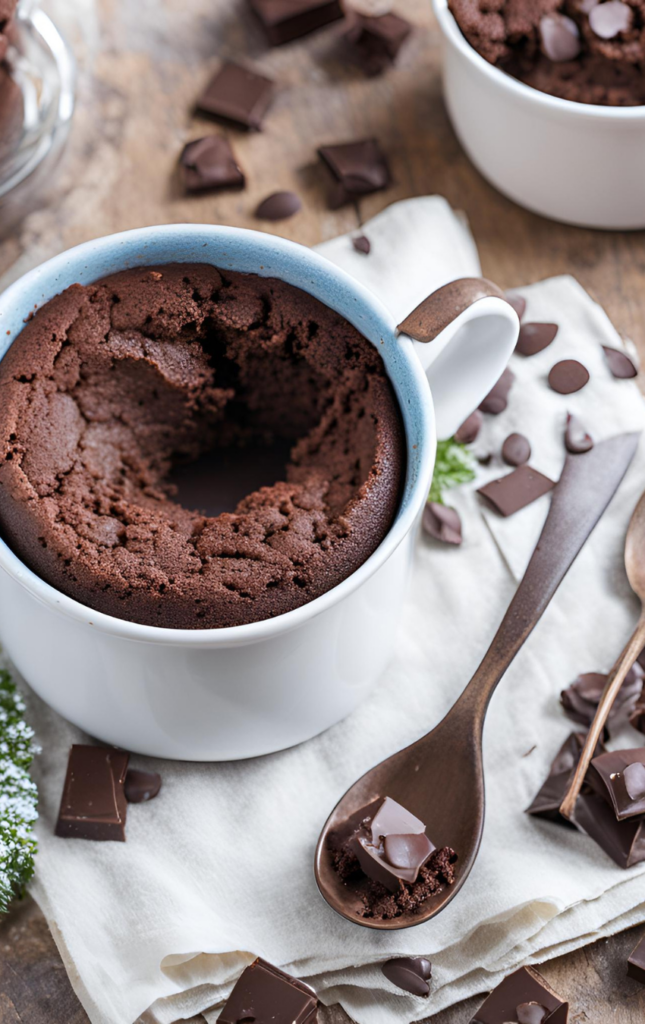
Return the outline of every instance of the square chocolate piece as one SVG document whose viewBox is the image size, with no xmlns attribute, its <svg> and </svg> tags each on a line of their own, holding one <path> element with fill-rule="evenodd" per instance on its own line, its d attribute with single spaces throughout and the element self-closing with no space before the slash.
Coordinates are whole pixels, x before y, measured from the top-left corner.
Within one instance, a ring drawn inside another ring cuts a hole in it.
<svg viewBox="0 0 645 1024">
<path fill-rule="evenodd" d="M 592 759 L 588 777 L 590 784 L 598 794 L 611 803 L 616 817 L 619 821 L 639 815 L 645 815 L 645 748 L 639 748 L 606 752 Z"/>
<path fill-rule="evenodd" d="M 127 809 L 124 786 L 129 757 L 127 752 L 107 747 L 84 745 L 73 745 L 70 751 L 67 771 L 55 833 L 59 837 L 125 842 L 125 825 Z"/>
<path fill-rule="evenodd" d="M 187 143 L 182 152 L 180 159 L 181 176 L 186 189 L 192 192 L 229 188 L 243 188 L 245 183 L 244 175 L 237 163 L 229 142 L 224 136 L 212 135 Z"/>
<path fill-rule="evenodd" d="M 343 12 L 340 0 L 249 0 L 251 6 L 261 22 L 270 44 L 276 46 L 301 37 L 317 29 L 342 18 Z"/>
<path fill-rule="evenodd" d="M 417 879 L 420 868 L 424 866 L 436 848 L 427 836 L 425 824 L 400 804 L 388 796 L 366 806 L 361 812 L 362 822 L 349 841 L 348 847 L 355 855 L 365 875 L 383 885 L 392 892 L 399 890 L 402 882 L 414 883 Z"/>
<path fill-rule="evenodd" d="M 554 488 L 554 482 L 536 470 L 525 464 L 512 472 L 479 488 L 478 492 L 504 517 L 511 515 L 522 509 Z"/>
<path fill-rule="evenodd" d="M 518 970 L 504 979 L 488 997 L 471 1020 L 471 1024 L 507 1024 L 507 1022 L 522 1022 L 528 1024 L 567 1024 L 569 1005 L 548 984 L 538 971 L 531 967 L 525 967 Z"/>
<path fill-rule="evenodd" d="M 621 868 L 625 869 L 645 861 L 645 817 L 641 816 L 618 821 L 609 803 L 595 792 L 580 795 L 576 804 L 574 820 L 577 826 L 598 844 Z"/>
<path fill-rule="evenodd" d="M 263 960 L 259 958 L 243 971 L 235 986 L 218 1019 L 218 1024 L 248 1024 L 253 1021 L 257 1024 L 268 1022 L 272 1024 L 316 1024 L 318 999 L 310 987 Z"/>
<path fill-rule="evenodd" d="M 527 813 L 548 819 L 572 828 L 576 827 L 560 814 L 560 808 L 570 784 L 581 755 L 585 740 L 585 735 L 580 733 L 571 733 L 558 752 L 552 763 L 548 777 L 531 804 L 527 809 Z M 600 754 L 605 750 L 601 742 L 596 746 L 596 754 Z"/>
<path fill-rule="evenodd" d="M 393 13 L 388 13 L 380 16 L 369 16 L 357 14 L 352 18 L 350 27 L 346 34 L 346 39 L 355 52 L 358 62 L 367 75 L 377 75 L 393 64 L 401 47 L 412 31 L 412 26 L 407 20 Z"/>
<path fill-rule="evenodd" d="M 197 101 L 198 109 L 215 117 L 234 122 L 247 128 L 259 130 L 273 95 L 274 83 L 264 76 L 231 62 L 226 62 L 215 74 Z"/>
<path fill-rule="evenodd" d="M 638 981 L 642 984 L 645 984 L 645 935 L 632 952 L 628 960 L 628 965 L 627 972 L 628 976 Z"/>
<path fill-rule="evenodd" d="M 363 195 L 384 189 L 389 185 L 391 180 L 388 163 L 376 139 L 367 139 L 349 143 L 319 147 L 318 154 L 334 176 L 335 184 L 329 198 L 330 208 L 336 208 Z"/>
</svg>

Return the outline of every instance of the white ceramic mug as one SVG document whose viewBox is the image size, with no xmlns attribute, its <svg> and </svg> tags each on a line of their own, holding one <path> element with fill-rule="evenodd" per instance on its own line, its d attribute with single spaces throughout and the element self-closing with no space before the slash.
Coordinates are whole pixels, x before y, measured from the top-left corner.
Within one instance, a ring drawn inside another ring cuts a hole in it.
<svg viewBox="0 0 645 1024">
<path fill-rule="evenodd" d="M 308 292 L 351 321 L 381 353 L 403 414 L 407 447 L 407 473 L 400 509 L 386 538 L 358 570 L 323 596 L 276 618 L 223 629 L 177 630 L 137 624 L 99 613 L 62 594 L 32 573 L 0 539 L 0 635 L 11 659 L 35 691 L 58 712 L 96 738 L 136 752 L 177 759 L 216 760 L 244 758 L 278 750 L 312 737 L 350 713 L 374 685 L 391 653 L 408 574 L 415 527 L 428 495 L 438 435 L 449 436 L 498 380 L 515 345 L 519 326 L 516 314 L 502 297 L 483 295 L 476 282 L 446 286 L 424 304 L 436 338 L 423 346 L 398 331 L 388 311 L 374 295 L 324 258 L 299 245 L 267 234 L 217 226 L 174 225 L 140 229 L 91 241 L 58 256 L 25 275 L 0 296 L 0 358 L 21 331 L 25 316 L 73 283 L 86 284 L 129 267 L 177 262 L 205 262 L 221 268 L 279 278 Z"/>
</svg>

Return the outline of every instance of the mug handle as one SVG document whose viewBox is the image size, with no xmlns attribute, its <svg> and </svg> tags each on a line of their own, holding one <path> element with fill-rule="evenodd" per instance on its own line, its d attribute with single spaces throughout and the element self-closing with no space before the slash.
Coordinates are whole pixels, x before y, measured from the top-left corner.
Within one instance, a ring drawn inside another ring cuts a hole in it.
<svg viewBox="0 0 645 1024">
<path fill-rule="evenodd" d="M 438 439 L 449 438 L 481 402 L 501 376 L 516 345 L 519 331 L 519 318 L 496 284 L 482 278 L 462 278 L 454 281 L 438 289 L 421 302 L 398 326 L 397 331 L 410 337 L 430 384 L 434 404 Z"/>
</svg>

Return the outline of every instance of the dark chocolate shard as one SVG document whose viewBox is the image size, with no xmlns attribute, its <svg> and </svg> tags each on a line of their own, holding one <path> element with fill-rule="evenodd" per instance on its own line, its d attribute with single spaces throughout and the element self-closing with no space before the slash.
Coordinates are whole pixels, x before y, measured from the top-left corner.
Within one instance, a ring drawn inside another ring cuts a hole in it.
<svg viewBox="0 0 645 1024">
<path fill-rule="evenodd" d="M 553 366 L 548 376 L 548 383 L 552 390 L 561 394 L 570 394 L 580 390 L 589 382 L 589 372 L 578 360 L 569 359 L 560 361 Z"/>
<path fill-rule="evenodd" d="M 523 435 L 519 433 L 511 433 L 505 440 L 502 447 L 502 459 L 509 465 L 517 467 L 526 463 L 530 459 L 531 453 L 531 447 L 527 438 Z"/>
<path fill-rule="evenodd" d="M 428 996 L 430 991 L 429 981 L 432 971 L 430 959 L 422 957 L 398 957 L 386 961 L 381 967 L 381 971 L 388 980 L 397 987 L 414 995 L 424 997 Z"/>
<path fill-rule="evenodd" d="M 352 238 L 352 245 L 356 251 L 365 255 L 369 254 L 371 250 L 371 244 L 369 240 L 366 236 L 362 235 L 360 236 L 356 236 Z"/>
<path fill-rule="evenodd" d="M 481 403 L 479 409 L 483 412 L 495 415 L 498 415 L 506 409 L 508 402 L 508 396 L 515 379 L 513 372 L 507 367 L 495 385 Z"/>
<path fill-rule="evenodd" d="M 225 137 L 213 135 L 201 138 L 189 143 L 184 147 L 180 159 L 180 168 L 183 182 L 186 189 L 192 192 L 214 189 L 234 188 L 238 189 L 244 187 L 245 181 L 244 175 L 237 163 L 229 142 Z"/>
<path fill-rule="evenodd" d="M 257 208 L 255 214 L 257 218 L 273 221 L 277 221 L 289 218 L 301 209 L 301 202 L 299 198 L 295 193 L 288 191 L 282 191 L 271 194 L 260 203 Z"/>
<path fill-rule="evenodd" d="M 422 528 L 428 535 L 441 542 L 458 546 L 462 543 L 462 528 L 460 516 L 455 509 L 435 502 L 427 502 L 422 517 Z"/>
<path fill-rule="evenodd" d="M 628 868 L 645 860 L 645 818 L 641 816 L 618 821 L 615 816 L 611 807 L 604 798 L 593 792 L 580 794 L 575 808 L 574 821 L 578 828 L 591 838 L 622 868 Z"/>
<path fill-rule="evenodd" d="M 243 971 L 218 1018 L 218 1024 L 283 1024 L 316 1024 L 318 1001 L 314 992 L 309 986 L 265 961 L 259 958 Z"/>
<path fill-rule="evenodd" d="M 146 802 L 156 797 L 160 790 L 162 781 L 160 775 L 156 772 L 137 769 L 128 769 L 125 779 L 124 788 L 125 796 L 128 803 L 137 803 Z"/>
<path fill-rule="evenodd" d="M 603 346 L 603 350 L 605 354 L 606 360 L 611 373 L 616 379 L 627 379 L 637 377 L 638 369 L 629 355 L 624 351 L 612 348 L 607 346 Z"/>
<path fill-rule="evenodd" d="M 568 413 L 565 434 L 565 446 L 570 453 L 575 454 L 580 454 L 590 450 L 593 446 L 593 439 L 587 432 L 581 421 L 574 415 Z"/>
<path fill-rule="evenodd" d="M 618 0 L 607 0 L 607 2 L 600 3 L 592 8 L 589 13 L 589 25 L 594 34 L 604 40 L 610 40 L 619 35 L 627 33 L 631 30 L 633 23 L 633 10 L 629 5 Z"/>
<path fill-rule="evenodd" d="M 608 677 L 601 673 L 590 672 L 579 675 L 570 686 L 561 692 L 561 703 L 566 714 L 573 721 L 589 728 L 593 719 Z M 642 693 L 644 673 L 637 662 L 629 671 L 612 706 L 606 725 L 615 727 L 626 722 L 636 706 Z"/>
<path fill-rule="evenodd" d="M 645 815 L 645 748 L 625 749 L 605 752 L 593 758 L 587 778 L 594 791 L 610 803 L 618 820 L 622 820 L 640 815 Z"/>
<path fill-rule="evenodd" d="M 391 181 L 388 163 L 376 139 L 372 138 L 343 144 L 324 146 L 318 149 L 319 155 L 335 179 L 335 188 L 330 196 L 330 205 L 335 208 L 357 197 L 387 188 Z"/>
<path fill-rule="evenodd" d="M 628 960 L 627 975 L 643 984 L 645 984 L 645 935 L 643 937 L 632 952 Z"/>
<path fill-rule="evenodd" d="M 455 433 L 455 440 L 464 444 L 470 444 L 474 442 L 479 434 L 483 421 L 483 415 L 478 408 L 464 421 Z"/>
<path fill-rule="evenodd" d="M 519 354 L 528 357 L 535 355 L 550 345 L 556 337 L 558 330 L 558 325 L 551 323 L 541 323 L 526 323 L 521 326 L 515 351 Z"/>
<path fill-rule="evenodd" d="M 197 101 L 198 109 L 215 117 L 234 122 L 247 128 L 259 130 L 266 112 L 273 96 L 274 83 L 266 77 L 232 62 L 226 62 L 214 75 Z"/>
<path fill-rule="evenodd" d="M 276 46 L 302 37 L 343 17 L 342 0 L 249 0 L 251 7 L 260 21 L 270 44 Z"/>
<path fill-rule="evenodd" d="M 405 808 L 390 797 L 376 803 L 376 810 L 372 817 L 373 805 L 364 808 L 365 816 L 361 824 L 350 839 L 348 845 L 357 858 L 361 868 L 368 877 L 384 886 L 391 892 L 397 892 L 402 882 L 413 883 L 417 880 L 420 868 L 426 863 L 435 848 L 425 833 L 425 825 Z M 391 837 L 396 837 L 395 842 L 386 844 Z"/>
<path fill-rule="evenodd" d="M 536 816 L 570 827 L 574 827 L 571 822 L 561 816 L 559 810 L 571 782 L 585 742 L 585 735 L 580 733 L 571 733 L 561 747 L 553 761 L 547 778 L 529 807 L 526 813 Z M 604 744 L 598 743 L 595 753 L 599 755 L 604 752 Z"/>
<path fill-rule="evenodd" d="M 411 33 L 412 29 L 410 22 L 396 14 L 390 12 L 379 16 L 371 16 L 360 14 L 350 15 L 348 30 L 345 37 L 354 52 L 357 62 L 365 74 L 372 76 L 380 74 L 393 64 L 403 44 Z"/>
<path fill-rule="evenodd" d="M 525 1017 L 525 1024 L 534 1024 L 534 1020 L 541 1024 L 566 1024 L 568 1016 L 568 1003 L 557 994 L 534 967 L 524 967 L 507 976 L 486 999 L 472 1020 L 470 1024 L 503 1024 L 520 1021 L 518 1014 L 520 1008 L 538 1004 L 542 1017 Z"/>
<path fill-rule="evenodd" d="M 527 465 L 522 465 L 512 472 L 479 488 L 478 492 L 504 517 L 514 514 L 553 489 L 555 483 L 541 473 Z"/>
<path fill-rule="evenodd" d="M 66 777 L 55 832 L 57 836 L 102 841 L 125 841 L 125 828 L 127 804 L 124 792 L 124 785 L 129 758 L 129 753 L 114 748 L 88 745 L 73 745 L 70 751 Z"/>
<path fill-rule="evenodd" d="M 540 40 L 543 53 L 550 60 L 558 63 L 574 60 L 579 54 L 581 50 L 581 42 L 578 28 L 575 21 L 565 15 L 555 13 L 542 16 L 540 20 L 539 27 Z"/>
<path fill-rule="evenodd" d="M 514 309 L 517 314 L 520 321 L 524 315 L 526 308 L 526 301 L 519 293 L 512 291 L 507 291 L 505 294 L 505 298 Z"/>
</svg>

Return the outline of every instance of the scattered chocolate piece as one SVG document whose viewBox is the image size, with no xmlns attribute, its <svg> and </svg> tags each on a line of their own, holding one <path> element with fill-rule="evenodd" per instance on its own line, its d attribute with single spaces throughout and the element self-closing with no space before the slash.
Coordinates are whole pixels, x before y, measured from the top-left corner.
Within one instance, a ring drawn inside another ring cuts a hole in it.
<svg viewBox="0 0 645 1024">
<path fill-rule="evenodd" d="M 580 454 L 590 450 L 593 446 L 593 439 L 586 431 L 581 421 L 574 415 L 568 413 L 565 434 L 565 446 L 570 453 L 575 454 Z"/>
<path fill-rule="evenodd" d="M 558 332 L 558 325 L 551 323 L 526 323 L 521 326 L 515 351 L 519 354 L 528 357 L 532 356 L 543 350 L 551 344 L 555 338 Z"/>
<path fill-rule="evenodd" d="M 371 252 L 371 244 L 369 240 L 366 236 L 362 235 L 360 236 L 356 236 L 352 238 L 352 245 L 357 252 L 367 255 Z"/>
<path fill-rule="evenodd" d="M 469 444 L 474 442 L 479 434 L 483 421 L 483 415 L 478 408 L 464 421 L 455 434 L 455 440 L 463 444 Z"/>
<path fill-rule="evenodd" d="M 581 794 L 576 804 L 575 815 L 575 824 L 591 838 L 622 868 L 628 868 L 645 860 L 645 820 L 642 816 L 618 821 L 615 816 L 611 807 L 603 797 L 598 796 L 595 792 Z"/>
<path fill-rule="evenodd" d="M 318 154 L 331 172 L 335 180 L 335 186 L 329 197 L 330 208 L 336 208 L 362 195 L 385 189 L 390 183 L 390 174 L 387 161 L 376 140 L 372 138 L 349 143 L 319 147 Z"/>
<path fill-rule="evenodd" d="M 427 502 L 422 517 L 422 528 L 430 536 L 442 542 L 459 546 L 462 542 L 462 526 L 460 517 L 456 509 L 434 502 Z"/>
<path fill-rule="evenodd" d="M 556 392 L 562 394 L 570 394 L 580 390 L 589 382 L 589 371 L 577 360 L 569 359 L 560 361 L 553 366 L 548 377 L 549 386 Z"/>
<path fill-rule="evenodd" d="M 531 455 L 531 447 L 527 438 L 523 435 L 519 433 L 512 433 L 505 440 L 502 447 L 502 459 L 509 465 L 517 467 L 526 463 L 529 459 Z"/>
<path fill-rule="evenodd" d="M 127 805 L 124 790 L 124 784 L 129 757 L 127 752 L 108 747 L 75 744 L 71 748 L 55 834 L 60 837 L 86 839 L 100 841 L 125 841 L 125 828 Z"/>
<path fill-rule="evenodd" d="M 510 1021 L 515 1021 L 519 1024 L 567 1024 L 569 1004 L 557 994 L 535 968 L 524 966 L 504 979 L 487 998 L 472 1019 L 471 1024 L 505 1024 Z"/>
<path fill-rule="evenodd" d="M 483 466 L 487 466 L 491 463 L 493 456 L 491 452 L 476 456 L 478 464 Z"/>
<path fill-rule="evenodd" d="M 619 821 L 639 815 L 645 814 L 645 748 L 630 749 L 605 752 L 593 758 L 587 778 L 594 791 L 611 803 L 616 817 Z"/>
<path fill-rule="evenodd" d="M 234 188 L 243 188 L 245 184 L 244 174 L 236 162 L 230 143 L 224 136 L 207 136 L 189 143 L 184 147 L 180 159 L 180 166 L 183 183 L 188 191 L 201 191 L 211 189 Z"/>
<path fill-rule="evenodd" d="M 432 972 L 431 963 L 427 958 L 419 957 L 398 957 L 386 961 L 381 968 L 383 974 L 391 983 L 405 991 L 418 996 L 428 996 L 430 991 L 429 981 Z"/>
<path fill-rule="evenodd" d="M 512 291 L 508 291 L 504 294 L 506 299 L 516 312 L 520 321 L 525 313 L 526 305 L 526 300 L 518 293 Z"/>
<path fill-rule="evenodd" d="M 495 415 L 499 414 L 506 409 L 508 402 L 508 395 L 515 379 L 513 372 L 507 367 L 493 388 L 480 404 L 479 409 L 483 412 Z"/>
<path fill-rule="evenodd" d="M 566 714 L 572 721 L 590 727 L 607 680 L 607 675 L 593 672 L 580 674 L 571 685 L 561 692 L 561 704 Z M 608 726 L 621 724 L 626 722 L 640 698 L 643 688 L 643 669 L 636 663 L 628 673 L 613 704 L 607 722 Z"/>
<path fill-rule="evenodd" d="M 276 46 L 304 36 L 343 17 L 343 12 L 340 0 L 249 0 L 251 7 L 259 18 L 270 44 Z"/>
<path fill-rule="evenodd" d="M 265 961 L 259 958 L 242 972 L 218 1018 L 218 1024 L 248 1024 L 269 1021 L 273 1024 L 316 1024 L 318 1001 L 314 992 L 309 986 Z"/>
<path fill-rule="evenodd" d="M 271 194 L 260 203 L 255 212 L 255 216 L 260 219 L 275 221 L 286 219 L 292 216 L 301 209 L 301 202 L 299 198 L 295 193 L 288 191 L 282 191 Z"/>
<path fill-rule="evenodd" d="M 412 26 L 407 20 L 393 13 L 387 13 L 380 16 L 368 16 L 361 14 L 352 14 L 350 21 L 350 26 L 345 37 L 355 52 L 358 62 L 365 73 L 370 76 L 377 75 L 393 64 L 403 44 L 412 32 Z"/>
<path fill-rule="evenodd" d="M 156 797 L 160 790 L 162 781 L 160 775 L 156 772 L 137 769 L 128 769 L 125 779 L 124 788 L 125 797 L 128 803 L 137 803 L 146 802 Z"/>
<path fill-rule="evenodd" d="M 628 379 L 637 376 L 638 370 L 636 366 L 630 357 L 626 352 L 606 346 L 602 346 L 611 374 L 618 379 Z"/>
<path fill-rule="evenodd" d="M 569 827 L 574 827 L 572 823 L 560 815 L 560 807 L 569 787 L 575 770 L 579 761 L 586 737 L 581 733 L 571 733 L 561 747 L 553 761 L 547 778 L 529 807 L 526 813 L 559 823 Z M 604 752 L 604 745 L 600 741 L 595 750 L 596 755 Z"/>
<path fill-rule="evenodd" d="M 479 488 L 478 492 L 485 498 L 504 516 L 508 516 L 518 511 L 553 489 L 555 483 L 541 473 L 525 464 L 510 473 Z"/>
<path fill-rule="evenodd" d="M 574 21 L 565 15 L 555 13 L 541 17 L 539 25 L 539 31 L 542 49 L 546 57 L 553 62 L 564 62 L 573 60 L 578 56 L 581 50 L 581 45 L 578 27 Z"/>
<path fill-rule="evenodd" d="M 631 30 L 633 22 L 633 12 L 631 7 L 619 0 L 606 0 L 606 2 L 600 3 L 593 7 L 588 14 L 589 26 L 596 36 L 605 40 L 610 40 L 622 33 L 626 33 Z"/>
<path fill-rule="evenodd" d="M 264 76 L 231 62 L 226 62 L 215 74 L 197 101 L 198 109 L 213 116 L 237 123 L 251 129 L 259 130 L 273 95 L 274 85 L 272 81 Z"/>
<path fill-rule="evenodd" d="M 416 881 L 420 870 L 436 848 L 426 834 L 424 823 L 395 801 L 386 796 L 381 802 L 377 800 L 362 810 L 363 820 L 349 840 L 348 846 L 355 855 L 364 874 L 393 892 L 398 890 L 402 881 L 412 883 Z"/>
<path fill-rule="evenodd" d="M 628 960 L 627 975 L 645 985 L 645 935 L 640 941 L 632 952 Z"/>
</svg>

